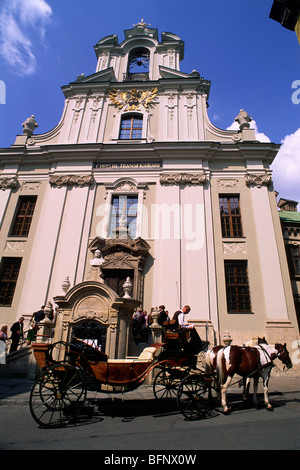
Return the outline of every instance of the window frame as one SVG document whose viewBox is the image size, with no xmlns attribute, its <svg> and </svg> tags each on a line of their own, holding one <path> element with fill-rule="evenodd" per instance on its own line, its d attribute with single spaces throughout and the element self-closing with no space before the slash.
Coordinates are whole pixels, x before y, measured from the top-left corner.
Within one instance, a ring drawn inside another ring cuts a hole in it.
<svg viewBox="0 0 300 470">
<path fill-rule="evenodd" d="M 139 214 L 139 197 L 138 193 L 132 192 L 124 194 L 120 193 L 113 193 L 111 197 L 111 210 L 108 231 L 109 236 L 113 236 L 113 229 L 119 228 L 119 223 L 123 212 L 121 206 L 122 204 L 126 203 L 126 223 L 127 231 L 134 220 L 135 220 L 135 232 L 136 233 L 132 234 L 128 231 L 128 236 L 133 239 L 137 237 L 138 222 Z M 135 215 L 129 214 L 129 213 L 133 206 L 136 206 Z M 128 208 L 128 200 L 136 200 L 131 204 Z M 118 200 L 118 209 L 116 210 L 116 206 L 113 202 Z"/>
<path fill-rule="evenodd" d="M 30 230 L 35 210 L 37 200 L 37 196 L 26 195 L 24 196 L 19 196 L 16 208 L 11 227 L 9 233 L 9 237 L 21 237 L 28 238 Z M 27 202 L 27 205 L 24 209 L 23 204 Z"/>
<path fill-rule="evenodd" d="M 290 244 L 290 253 L 292 261 L 294 272 L 294 276 L 299 277 L 300 277 L 300 245 L 296 244 Z"/>
<path fill-rule="evenodd" d="M 240 196 L 239 194 L 219 194 L 219 207 L 222 238 L 244 238 L 243 232 L 242 217 L 241 213 Z M 224 207 L 224 201 L 221 207 L 221 199 L 226 200 L 228 214 L 226 214 L 221 212 L 221 208 Z M 233 213 L 238 207 L 238 214 Z M 232 206 L 237 203 L 237 207 Z"/>
<path fill-rule="evenodd" d="M 225 284 L 226 290 L 227 312 L 230 314 L 252 314 L 252 308 L 250 290 L 248 267 L 248 260 L 224 260 L 224 266 Z M 232 280 L 232 274 L 229 273 L 229 269 L 233 269 L 233 283 Z M 235 303 L 236 308 L 232 308 L 233 303 Z M 243 305 L 248 305 L 248 308 L 243 308 Z M 242 269 L 245 271 L 241 273 Z M 243 281 L 240 279 L 243 278 Z M 236 299 L 233 301 L 232 299 Z"/>
<path fill-rule="evenodd" d="M 10 307 L 13 302 L 15 291 L 19 275 L 22 263 L 22 257 L 2 257 L 0 264 L 0 306 L 4 307 L 6 306 Z M 9 260 L 11 260 L 11 264 L 9 266 Z"/>
<path fill-rule="evenodd" d="M 119 140 L 141 140 L 143 137 L 143 115 L 135 113 L 127 113 L 129 114 L 124 114 L 121 116 L 120 123 L 119 136 Z M 126 130 L 129 130 L 129 137 L 122 137 L 122 132 L 128 131 Z M 138 126 L 134 128 L 134 122 L 135 118 L 139 120 Z M 130 127 L 123 127 L 123 125 L 128 121 L 130 121 Z M 139 131 L 137 137 L 136 137 L 131 136 L 133 135 L 134 131 Z"/>
</svg>

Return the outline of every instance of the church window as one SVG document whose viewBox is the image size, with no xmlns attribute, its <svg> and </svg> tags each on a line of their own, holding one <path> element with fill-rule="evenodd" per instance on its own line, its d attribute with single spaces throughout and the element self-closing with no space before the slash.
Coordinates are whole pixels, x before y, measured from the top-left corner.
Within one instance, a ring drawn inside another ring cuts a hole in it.
<svg viewBox="0 0 300 470">
<path fill-rule="evenodd" d="M 128 236 L 133 239 L 136 235 L 137 224 L 138 206 L 138 195 L 117 195 L 112 197 L 112 210 L 111 214 L 110 235 L 112 236 L 116 235 L 116 238 L 129 235 Z"/>
<path fill-rule="evenodd" d="M 291 248 L 291 252 L 295 275 L 300 275 L 300 252 L 299 245 L 291 245 L 290 248 Z"/>
<path fill-rule="evenodd" d="M 221 221 L 222 235 L 224 237 L 242 237 L 243 235 L 240 206 L 239 195 L 229 195 L 231 196 L 223 195 L 219 195 L 219 205 Z"/>
<path fill-rule="evenodd" d="M 143 123 L 143 118 L 141 115 L 131 114 L 130 115 L 126 115 L 122 117 L 121 121 L 120 134 L 119 138 L 122 140 L 127 140 L 141 139 L 142 137 Z"/>
<path fill-rule="evenodd" d="M 17 281 L 22 260 L 22 258 L 14 257 L 3 257 L 2 260 L 0 270 L 0 305 L 5 306 L 10 306 L 12 303 L 15 289 Z"/>
<path fill-rule="evenodd" d="M 227 259 L 225 262 L 225 277 L 226 285 L 227 305 L 228 313 L 251 313 L 250 289 L 249 288 L 248 274 L 247 261 L 243 260 L 232 261 Z"/>
<path fill-rule="evenodd" d="M 10 234 L 10 236 L 14 236 L 27 237 L 29 233 L 30 228 L 35 207 L 36 201 L 36 196 L 21 196 L 19 199 L 14 220 Z"/>
</svg>

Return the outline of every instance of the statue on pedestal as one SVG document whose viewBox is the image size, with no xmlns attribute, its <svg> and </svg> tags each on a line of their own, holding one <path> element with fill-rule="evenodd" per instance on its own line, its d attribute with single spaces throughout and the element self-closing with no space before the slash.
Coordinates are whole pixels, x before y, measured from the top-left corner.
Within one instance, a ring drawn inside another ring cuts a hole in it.
<svg viewBox="0 0 300 470">
<path fill-rule="evenodd" d="M 243 128 L 248 128 L 250 127 L 250 123 L 252 120 L 252 119 L 248 114 L 247 112 L 242 109 L 241 109 L 238 115 L 235 119 L 235 121 L 239 123 L 240 130 L 245 129 Z"/>
<path fill-rule="evenodd" d="M 38 125 L 35 119 L 34 115 L 30 116 L 32 117 L 27 118 L 23 124 L 22 123 L 23 129 L 23 133 L 30 137 L 32 136 L 35 129 Z"/>
</svg>

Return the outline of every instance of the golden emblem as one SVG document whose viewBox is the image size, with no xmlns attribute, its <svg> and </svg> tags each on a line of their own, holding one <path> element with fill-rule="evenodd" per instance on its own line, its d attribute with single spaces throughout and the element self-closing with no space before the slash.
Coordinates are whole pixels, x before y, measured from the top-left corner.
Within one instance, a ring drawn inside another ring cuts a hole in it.
<svg viewBox="0 0 300 470">
<path fill-rule="evenodd" d="M 109 96 L 113 105 L 120 109 L 122 109 L 125 111 L 136 111 L 140 110 L 140 104 L 145 108 L 149 108 L 157 96 L 157 88 L 152 88 L 152 91 L 142 91 L 134 89 L 127 91 L 122 91 L 114 89 L 109 93 Z"/>
</svg>

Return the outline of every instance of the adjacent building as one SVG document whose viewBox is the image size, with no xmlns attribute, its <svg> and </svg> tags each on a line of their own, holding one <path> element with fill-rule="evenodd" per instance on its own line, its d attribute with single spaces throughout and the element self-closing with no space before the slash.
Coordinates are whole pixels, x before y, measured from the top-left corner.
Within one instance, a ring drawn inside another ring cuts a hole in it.
<svg viewBox="0 0 300 470">
<path fill-rule="evenodd" d="M 132 354 L 130 332 L 132 311 L 138 304 L 148 311 L 163 303 L 171 314 L 187 303 L 191 306 L 190 321 L 212 344 L 220 342 L 226 330 L 238 344 L 258 336 L 266 336 L 269 341 L 294 341 L 299 332 L 270 166 L 278 151 L 279 144 L 257 142 L 250 117 L 243 109 L 236 111 L 239 130 L 221 130 L 211 123 L 208 113 L 210 83 L 195 70 L 189 73 L 179 70 L 184 54 L 184 43 L 177 35 L 152 28 L 143 21 L 126 31 L 121 42 L 115 34 L 103 38 L 95 45 L 96 69 L 94 75 L 82 75 L 62 88 L 65 104 L 60 122 L 47 133 L 37 134 L 37 122 L 33 115 L 23 124 L 23 131 L 11 147 L 0 149 L 0 270 L 0 323 L 11 325 L 22 313 L 28 321 L 33 312 L 49 302 L 59 307 L 54 338 L 68 339 L 81 328 L 97 330 L 103 348 L 114 358 Z M 126 279 L 132 285 L 129 298 L 123 286 Z"/>
</svg>

